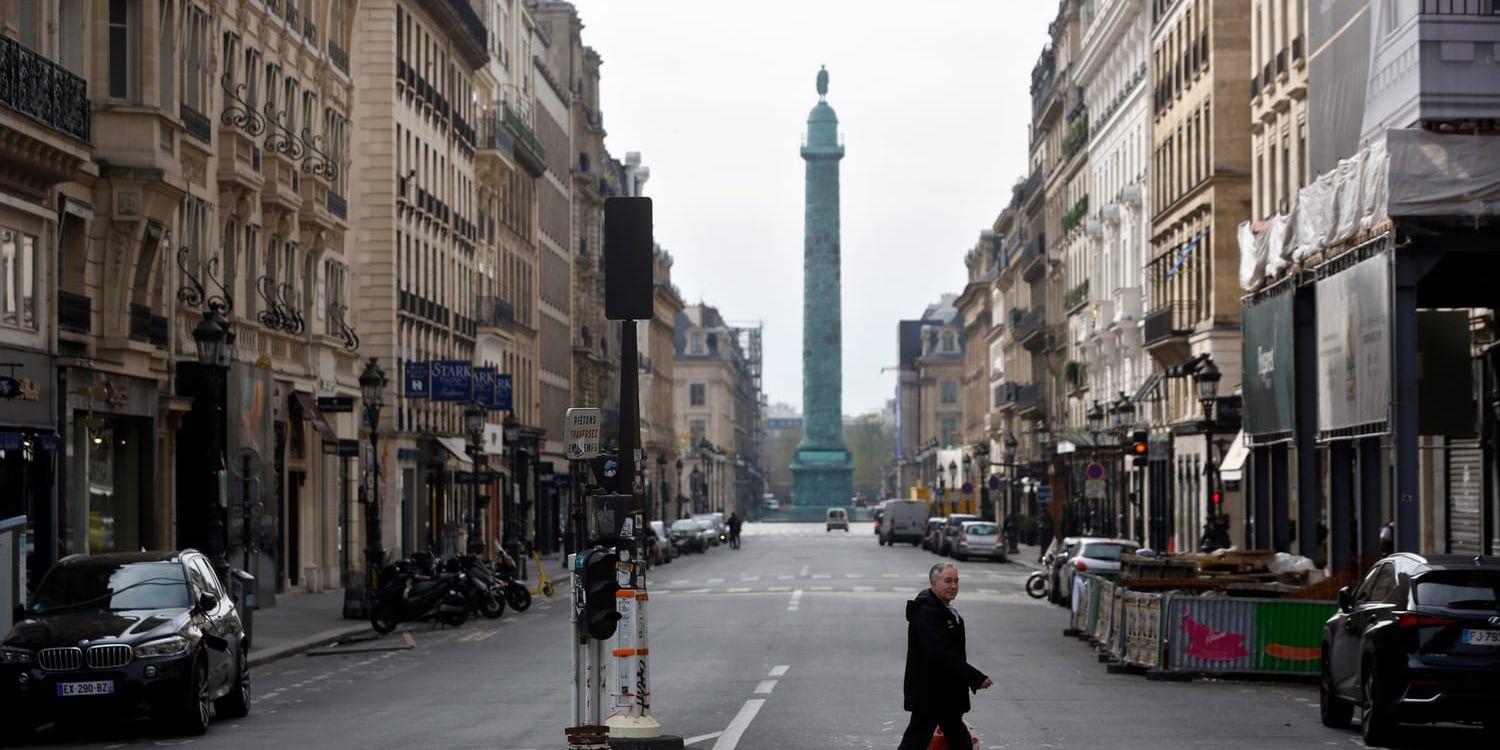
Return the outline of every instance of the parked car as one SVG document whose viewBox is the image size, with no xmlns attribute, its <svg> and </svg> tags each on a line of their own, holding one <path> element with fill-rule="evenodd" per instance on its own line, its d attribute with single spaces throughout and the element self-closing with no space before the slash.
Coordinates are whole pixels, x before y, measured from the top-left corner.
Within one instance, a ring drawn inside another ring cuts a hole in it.
<svg viewBox="0 0 1500 750">
<path fill-rule="evenodd" d="M 883 503 L 883 520 L 879 528 L 880 542 L 886 545 L 893 545 L 899 542 L 906 542 L 915 546 L 922 543 L 928 520 L 927 506 L 922 501 L 910 499 L 891 499 Z"/>
<path fill-rule="evenodd" d="M 204 734 L 215 711 L 221 719 L 247 716 L 251 703 L 246 634 L 234 603 L 226 594 L 206 556 L 193 550 L 67 556 L 47 572 L 0 648 L 0 705 L 6 705 L 7 731 L 25 731 L 62 717 L 147 714 L 176 731 L 187 734 Z"/>
<path fill-rule="evenodd" d="M 711 524 L 712 546 L 717 546 L 722 543 L 727 542 L 728 538 L 728 532 L 727 523 L 722 512 L 714 512 L 712 513 L 700 513 L 693 516 L 696 520 L 702 521 L 706 521 Z"/>
<path fill-rule="evenodd" d="M 1065 565 L 1078 548 L 1080 539 L 1076 537 L 1064 537 L 1056 548 L 1050 560 L 1048 594 L 1048 598 L 1051 603 L 1066 605 L 1069 600 L 1061 591 Z"/>
<path fill-rule="evenodd" d="M 825 519 L 825 532 L 830 532 L 835 529 L 840 529 L 846 532 L 849 532 L 849 525 L 848 512 L 843 508 L 835 507 L 827 509 Z"/>
<path fill-rule="evenodd" d="M 696 520 L 689 518 L 675 520 L 670 528 L 670 533 L 672 541 L 677 550 L 683 553 L 692 552 L 705 552 L 707 547 L 707 539 L 701 526 Z"/>
<path fill-rule="evenodd" d="M 923 548 L 935 553 L 938 551 L 943 527 L 946 522 L 944 518 L 938 517 L 930 517 L 927 521 L 924 530 L 923 538 L 921 544 Z"/>
<path fill-rule="evenodd" d="M 963 521 L 980 520 L 978 516 L 970 514 L 951 514 L 946 517 L 937 552 L 942 556 L 951 556 L 956 548 L 956 540 L 962 529 Z"/>
<path fill-rule="evenodd" d="M 762 506 L 765 511 L 780 511 L 780 505 L 779 501 L 774 494 L 768 493 L 764 493 L 762 499 Z"/>
<path fill-rule="evenodd" d="M 954 557 L 961 561 L 974 557 L 1002 561 L 1006 560 L 1005 548 L 1000 536 L 999 525 L 989 521 L 966 521 L 961 524 L 960 531 L 955 541 Z"/>
<path fill-rule="evenodd" d="M 1500 556 L 1396 554 L 1380 560 L 1356 587 L 1340 590 L 1338 610 L 1324 625 L 1321 647 L 1320 712 L 1324 725 L 1341 728 L 1349 726 L 1354 710 L 1359 709 L 1365 745 L 1387 744 L 1399 724 L 1453 721 L 1484 724 L 1494 747 L 1500 743 L 1500 677 Z"/>
<path fill-rule="evenodd" d="M 699 527 L 701 535 L 704 541 L 705 548 L 719 546 L 721 542 L 720 534 L 716 525 L 710 517 L 699 516 L 694 519 Z"/>
<path fill-rule="evenodd" d="M 674 546 L 664 523 L 660 520 L 650 521 L 651 536 L 649 537 L 653 542 L 655 547 L 652 559 L 654 564 L 663 564 L 670 563 L 674 556 Z"/>
<path fill-rule="evenodd" d="M 1066 602 L 1070 600 L 1073 581 L 1077 573 L 1086 572 L 1109 574 L 1119 574 L 1121 555 L 1135 552 L 1140 546 L 1132 540 L 1094 537 L 1077 538 L 1076 543 L 1063 563 L 1060 571 L 1061 601 Z"/>
</svg>

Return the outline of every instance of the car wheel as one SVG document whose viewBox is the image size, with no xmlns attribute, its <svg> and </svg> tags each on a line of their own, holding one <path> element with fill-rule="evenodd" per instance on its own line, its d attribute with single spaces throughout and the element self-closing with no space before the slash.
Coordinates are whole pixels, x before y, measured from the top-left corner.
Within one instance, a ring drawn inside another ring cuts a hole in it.
<svg viewBox="0 0 1500 750">
<path fill-rule="evenodd" d="M 1324 726 L 1339 729 L 1346 729 L 1350 726 L 1353 710 L 1353 706 L 1348 702 L 1338 697 L 1335 690 L 1326 648 L 1323 654 L 1319 687 L 1320 699 L 1320 718 Z"/>
<path fill-rule="evenodd" d="M 209 688 L 210 678 L 206 655 L 200 653 L 193 661 L 188 673 L 188 677 L 178 704 L 167 709 L 164 722 L 179 734 L 193 736 L 202 735 L 207 731 L 212 711 L 212 703 L 209 698 Z"/>
<path fill-rule="evenodd" d="M 230 692 L 215 702 L 214 707 L 216 716 L 233 719 L 243 718 L 249 714 L 252 700 L 251 685 L 247 648 L 242 644 L 238 650 L 235 682 Z"/>
<path fill-rule="evenodd" d="M 1377 668 L 1373 665 L 1367 665 L 1363 679 L 1364 699 L 1361 716 L 1362 722 L 1361 731 L 1364 744 L 1371 746 L 1384 746 L 1390 743 L 1397 725 L 1394 707 L 1388 701 L 1383 680 L 1379 677 Z"/>
</svg>

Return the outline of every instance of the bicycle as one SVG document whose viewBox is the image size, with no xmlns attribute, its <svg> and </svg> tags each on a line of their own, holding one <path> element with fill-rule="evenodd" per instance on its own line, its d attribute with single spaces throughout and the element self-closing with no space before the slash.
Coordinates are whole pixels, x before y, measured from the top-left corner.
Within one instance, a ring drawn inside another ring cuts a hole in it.
<svg viewBox="0 0 1500 750">
<path fill-rule="evenodd" d="M 531 556 L 535 563 L 540 578 L 537 586 L 529 591 L 533 594 L 540 594 L 550 598 L 555 595 L 555 589 L 545 572 L 545 568 L 538 552 L 534 548 L 531 552 Z"/>
</svg>

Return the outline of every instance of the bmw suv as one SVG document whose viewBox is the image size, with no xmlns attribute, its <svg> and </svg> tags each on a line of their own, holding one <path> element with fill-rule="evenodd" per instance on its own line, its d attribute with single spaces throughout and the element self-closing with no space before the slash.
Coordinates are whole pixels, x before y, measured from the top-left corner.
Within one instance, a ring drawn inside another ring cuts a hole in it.
<svg viewBox="0 0 1500 750">
<path fill-rule="evenodd" d="M 194 550 L 176 552 L 149 552 L 70 556 L 58 562 L 41 580 L 28 606 L 17 610 L 16 624 L 0 645 L 0 703 L 18 710 L 7 710 L 14 728 L 27 732 L 46 722 L 82 716 L 129 716 L 145 713 L 183 734 L 203 734 L 214 711 L 223 718 L 247 716 L 251 701 L 246 636 L 234 604 L 226 596 L 207 558 Z"/>
</svg>

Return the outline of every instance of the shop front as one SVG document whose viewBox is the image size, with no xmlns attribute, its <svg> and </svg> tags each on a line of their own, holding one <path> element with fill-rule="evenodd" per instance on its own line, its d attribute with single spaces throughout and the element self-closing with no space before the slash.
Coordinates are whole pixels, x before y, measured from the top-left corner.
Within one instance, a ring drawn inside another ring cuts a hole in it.
<svg viewBox="0 0 1500 750">
<path fill-rule="evenodd" d="M 0 521 L 24 517 L 25 527 L 19 538 L 25 562 L 13 580 L 34 582 L 64 553 L 60 548 L 61 526 L 56 501 L 56 477 L 62 454 L 60 441 L 56 433 L 56 372 L 53 358 L 49 355 L 0 345 Z"/>
<path fill-rule="evenodd" d="M 168 548 L 172 545 L 170 512 L 156 501 L 164 494 L 157 477 L 157 421 L 159 393 L 157 380 L 68 367 L 68 459 L 63 518 L 63 537 L 66 554 L 88 554 Z"/>
</svg>

